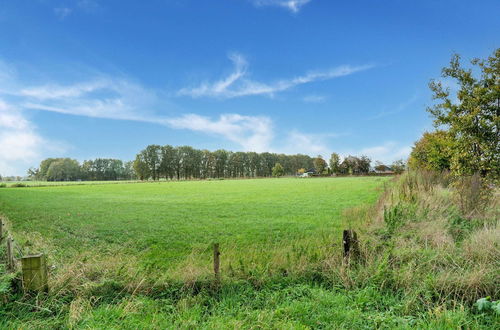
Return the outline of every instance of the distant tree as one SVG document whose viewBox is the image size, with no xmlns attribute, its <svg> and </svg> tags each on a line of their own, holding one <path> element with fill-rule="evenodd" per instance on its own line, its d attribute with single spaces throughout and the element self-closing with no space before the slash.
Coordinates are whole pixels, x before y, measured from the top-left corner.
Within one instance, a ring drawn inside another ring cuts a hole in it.
<svg viewBox="0 0 500 330">
<path fill-rule="evenodd" d="M 460 62 L 460 56 L 456 54 L 452 57 L 449 67 L 443 68 L 442 77 L 446 79 L 454 79 L 458 85 L 458 89 L 455 94 L 440 81 L 431 81 L 429 86 L 433 94 L 433 98 L 440 102 L 427 109 L 433 117 L 436 127 L 447 128 L 450 135 L 454 142 L 451 146 L 451 158 L 450 167 L 453 173 L 457 175 L 470 174 L 478 172 L 484 176 L 489 175 L 498 178 L 500 174 L 500 47 L 494 51 L 492 56 L 485 60 L 473 59 L 471 63 L 475 70 L 463 68 Z"/>
<path fill-rule="evenodd" d="M 37 179 L 42 180 L 47 180 L 47 173 L 51 163 L 63 159 L 61 158 L 48 158 L 44 160 L 40 163 L 40 165 L 38 171 Z"/>
<path fill-rule="evenodd" d="M 329 163 L 330 169 L 332 173 L 337 174 L 340 172 L 340 156 L 336 153 L 332 153 L 330 158 Z"/>
<path fill-rule="evenodd" d="M 301 175 L 305 173 L 306 171 L 306 169 L 305 168 L 301 168 L 297 170 L 297 174 Z"/>
<path fill-rule="evenodd" d="M 272 169 L 272 175 L 275 177 L 280 177 L 284 175 L 284 170 L 283 166 L 279 163 L 276 163 L 274 167 Z"/>
<path fill-rule="evenodd" d="M 387 166 L 383 164 L 383 163 L 379 161 L 375 161 L 375 164 L 374 169 L 377 171 L 383 172 L 384 171 L 387 169 Z"/>
<path fill-rule="evenodd" d="M 161 147 L 158 145 L 148 145 L 144 151 L 143 150 L 144 159 L 149 169 L 150 176 L 151 176 L 153 180 L 157 180 L 159 179 L 159 175 Z"/>
<path fill-rule="evenodd" d="M 314 167 L 317 173 L 321 175 L 326 168 L 327 168 L 327 164 L 325 160 L 323 159 L 321 155 L 319 155 L 314 159 L 313 164 L 314 162 Z"/>
<path fill-rule="evenodd" d="M 124 163 L 123 168 L 123 178 L 127 180 L 132 180 L 137 178 L 133 164 L 135 163 L 132 161 L 128 161 Z"/>
<path fill-rule="evenodd" d="M 173 179 L 176 175 L 177 151 L 175 148 L 170 145 L 166 145 L 161 147 L 161 158 L 159 170 L 159 175 L 163 177 Z"/>
<path fill-rule="evenodd" d="M 63 158 L 52 162 L 51 163 L 47 171 L 46 177 L 48 181 L 73 181 L 81 178 L 80 170 L 80 166 L 77 160 L 67 158 Z"/>
<path fill-rule="evenodd" d="M 137 176 L 140 180 L 145 180 L 149 179 L 150 175 L 150 171 L 149 167 L 144 158 L 144 155 L 141 151 L 136 157 L 133 163 L 133 167 L 135 172 Z"/>
<path fill-rule="evenodd" d="M 226 165 L 228 157 L 228 153 L 226 150 L 220 149 L 221 150 L 217 150 L 214 152 L 215 162 L 215 168 L 214 170 L 216 179 L 217 178 L 221 178 L 225 177 L 225 173 Z"/>
<path fill-rule="evenodd" d="M 403 173 L 406 167 L 405 162 L 401 159 L 393 162 L 391 166 L 392 169 L 395 174 L 399 174 Z"/>
<path fill-rule="evenodd" d="M 409 158 L 408 164 L 410 168 L 417 169 L 424 169 L 437 171 L 450 170 L 453 153 L 453 146 L 454 142 L 450 134 L 447 131 L 439 130 L 431 133 L 427 132 L 423 134 L 422 138 L 415 143 Z"/>
<path fill-rule="evenodd" d="M 32 167 L 27 170 L 28 177 L 29 179 L 34 180 L 38 180 L 39 178 L 39 170 L 40 169 Z M 0 181 L 2 181 L 1 175 L 0 177 Z"/>
<path fill-rule="evenodd" d="M 370 170 L 371 160 L 369 157 L 365 156 L 361 156 L 361 157 L 357 159 L 357 169 L 356 174 L 367 174 Z"/>
</svg>

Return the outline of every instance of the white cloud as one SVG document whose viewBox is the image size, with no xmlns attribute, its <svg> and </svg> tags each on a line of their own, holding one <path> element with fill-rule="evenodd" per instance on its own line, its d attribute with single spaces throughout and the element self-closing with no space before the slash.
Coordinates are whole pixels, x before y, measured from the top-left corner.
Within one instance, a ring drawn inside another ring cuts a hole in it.
<svg viewBox="0 0 500 330">
<path fill-rule="evenodd" d="M 321 155 L 325 157 L 332 151 L 327 145 L 327 139 L 330 138 L 335 137 L 338 135 L 330 134 L 308 134 L 304 133 L 294 130 L 287 135 L 286 144 L 282 149 L 281 152 L 288 154 L 295 154 L 300 153 L 309 155 L 314 156 Z"/>
<path fill-rule="evenodd" d="M 54 12 L 57 17 L 62 20 L 71 14 L 73 10 L 71 8 L 65 7 L 56 7 L 58 8 L 54 8 Z"/>
<path fill-rule="evenodd" d="M 348 65 L 339 66 L 328 70 L 318 71 L 311 71 L 303 75 L 288 79 L 283 79 L 270 83 L 265 83 L 252 80 L 247 77 L 247 72 L 248 64 L 244 57 L 240 54 L 233 54 L 228 58 L 233 62 L 234 66 L 233 72 L 228 75 L 228 76 L 214 82 L 205 82 L 196 87 L 184 88 L 178 91 L 178 95 L 183 96 L 190 96 L 194 98 L 204 97 L 225 98 L 231 98 L 255 95 L 265 95 L 272 96 L 276 93 L 290 89 L 296 86 L 313 82 L 327 80 L 339 77 L 350 75 L 354 73 L 372 68 L 373 65 L 352 66 Z"/>
<path fill-rule="evenodd" d="M 395 142 L 390 141 L 385 143 L 381 145 L 365 148 L 354 154 L 357 155 L 365 155 L 371 158 L 372 162 L 379 161 L 384 162 L 382 163 L 390 164 L 394 161 L 400 159 L 406 160 L 411 152 L 412 149 L 411 146 L 402 146 Z"/>
<path fill-rule="evenodd" d="M 50 111 L 54 112 L 92 117 L 114 119 L 147 121 L 146 117 L 152 115 L 148 109 L 159 101 L 156 94 L 144 88 L 140 85 L 125 79 L 103 77 L 99 77 L 86 82 L 67 86 L 68 85 L 50 84 L 21 89 L 17 96 L 22 98 L 22 107 L 32 109 Z"/>
<path fill-rule="evenodd" d="M 187 129 L 200 132 L 218 135 L 222 136 L 228 140 L 238 144 L 246 151 L 254 151 L 259 152 L 268 151 L 274 136 L 272 122 L 270 118 L 262 116 L 245 116 L 237 114 L 223 114 L 217 120 L 213 120 L 207 117 L 194 114 L 188 114 L 177 118 L 165 119 L 162 122 L 174 128 L 181 129 Z"/>
<path fill-rule="evenodd" d="M 17 175 L 25 173 L 26 169 L 35 162 L 39 161 L 43 152 L 49 150 L 54 151 L 59 146 L 48 141 L 39 135 L 30 121 L 28 121 L 20 110 L 0 99 L 0 175 Z"/>
<path fill-rule="evenodd" d="M 272 6 L 281 7 L 291 11 L 291 12 L 296 13 L 300 11 L 301 7 L 312 1 L 310 0 L 253 0 L 254 5 L 259 7 L 264 6 Z"/>
<path fill-rule="evenodd" d="M 308 95 L 303 97 L 302 100 L 303 102 L 308 103 L 323 103 L 326 101 L 327 97 L 321 95 L 311 94 L 313 95 Z"/>
<path fill-rule="evenodd" d="M 413 105 L 418 99 L 418 95 L 419 94 L 415 93 L 410 98 L 403 102 L 399 104 L 390 110 L 385 110 L 373 116 L 366 118 L 366 119 L 370 120 L 383 118 L 389 116 L 397 114 L 404 111 Z"/>
</svg>

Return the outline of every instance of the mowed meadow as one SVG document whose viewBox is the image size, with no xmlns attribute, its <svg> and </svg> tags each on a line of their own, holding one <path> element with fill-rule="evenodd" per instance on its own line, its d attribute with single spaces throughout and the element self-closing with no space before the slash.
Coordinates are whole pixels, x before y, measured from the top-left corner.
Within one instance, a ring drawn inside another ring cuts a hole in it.
<svg viewBox="0 0 500 330">
<path fill-rule="evenodd" d="M 349 178 L 329 178 L 307 179 L 287 178 L 275 179 L 230 180 L 169 182 L 126 184 L 76 185 L 0 189 L 0 210 L 8 220 L 18 242 L 29 252 L 45 252 L 51 261 L 61 267 L 82 255 L 91 255 L 99 259 L 106 255 L 115 256 L 120 255 L 133 257 L 138 270 L 167 270 L 191 257 L 210 266 L 211 245 L 215 242 L 221 243 L 223 266 L 225 255 L 232 255 L 235 262 L 244 263 L 249 249 L 270 250 L 314 237 L 328 239 L 332 234 L 340 241 L 342 228 L 341 219 L 342 212 L 351 207 L 374 204 L 387 178 L 373 177 Z"/>
</svg>

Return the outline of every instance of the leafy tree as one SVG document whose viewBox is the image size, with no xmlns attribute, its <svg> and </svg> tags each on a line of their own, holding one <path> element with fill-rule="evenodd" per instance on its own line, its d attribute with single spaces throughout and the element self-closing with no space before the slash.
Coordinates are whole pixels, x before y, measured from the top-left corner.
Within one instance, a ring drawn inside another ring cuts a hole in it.
<svg viewBox="0 0 500 330">
<path fill-rule="evenodd" d="M 340 156 L 336 153 L 332 153 L 330 158 L 329 163 L 330 169 L 332 173 L 337 174 L 340 172 Z"/>
<path fill-rule="evenodd" d="M 361 157 L 357 159 L 356 175 L 357 174 L 367 174 L 370 170 L 371 159 L 369 157 L 365 156 L 361 156 Z"/>
<path fill-rule="evenodd" d="M 454 93 L 440 81 L 432 80 L 429 86 L 433 94 L 433 98 L 439 102 L 427 110 L 432 114 L 436 127 L 447 127 L 453 141 L 450 166 L 453 173 L 459 175 L 470 174 L 478 172 L 484 176 L 489 175 L 498 178 L 500 169 L 500 47 L 494 51 L 492 56 L 485 60 L 474 59 L 470 62 L 475 70 L 463 68 L 460 62 L 460 56 L 456 54 L 452 57 L 449 67 L 442 68 L 442 78 L 455 80 L 458 85 L 458 90 Z"/>
<path fill-rule="evenodd" d="M 313 164 L 314 162 L 314 167 L 317 173 L 321 175 L 326 168 L 327 168 L 327 164 L 325 160 L 323 159 L 321 155 L 319 155 L 314 159 Z"/>
<path fill-rule="evenodd" d="M 35 180 L 39 179 L 39 170 L 40 169 L 31 167 L 31 168 L 28 169 L 27 173 L 29 178 Z M 0 181 L 2 181 L 2 178 L 0 174 Z"/>
<path fill-rule="evenodd" d="M 124 163 L 123 168 L 123 178 L 127 180 L 132 180 L 137 178 L 133 165 L 134 162 L 132 161 L 128 161 Z"/>
<path fill-rule="evenodd" d="M 284 175 L 284 170 L 283 166 L 280 163 L 276 163 L 272 170 L 272 175 L 275 177 L 280 177 Z"/>
<path fill-rule="evenodd" d="M 161 147 L 158 145 L 148 145 L 144 151 L 143 149 L 143 158 L 149 169 L 149 172 L 153 180 L 158 180 L 160 172 L 159 171 L 160 165 L 160 161 Z"/>
<path fill-rule="evenodd" d="M 387 166 L 381 162 L 379 161 L 375 161 L 375 164 L 374 169 L 377 171 L 383 172 L 384 171 L 389 167 Z"/>
<path fill-rule="evenodd" d="M 339 168 L 340 173 L 345 174 L 358 175 L 363 174 L 367 174 L 370 169 L 371 160 L 366 156 L 357 157 L 349 155 L 350 156 L 346 157 L 340 165 Z"/>
<path fill-rule="evenodd" d="M 422 138 L 415 143 L 409 158 L 408 164 L 410 168 L 417 169 L 417 168 L 438 171 L 450 170 L 453 153 L 453 145 L 454 143 L 450 134 L 447 131 L 439 130 L 431 133 L 427 132 L 423 134 Z"/>
<path fill-rule="evenodd" d="M 63 159 L 61 158 L 48 158 L 44 160 L 40 163 L 40 164 L 38 172 L 38 175 L 37 179 L 42 180 L 47 180 L 47 173 L 51 163 Z"/>
<path fill-rule="evenodd" d="M 404 172 L 406 166 L 405 165 L 404 161 L 402 159 L 394 161 L 392 165 L 391 164 L 392 170 L 393 170 L 395 174 L 400 174 Z"/>
<path fill-rule="evenodd" d="M 137 154 L 135 159 L 133 165 L 134 170 L 140 180 L 145 180 L 149 179 L 150 175 L 150 170 L 148 165 L 144 157 L 144 153 L 142 152 L 138 154 Z"/>
<path fill-rule="evenodd" d="M 48 181 L 73 181 L 81 178 L 80 173 L 80 166 L 77 160 L 67 158 L 63 158 L 55 161 L 52 161 L 47 171 L 46 177 Z"/>
</svg>

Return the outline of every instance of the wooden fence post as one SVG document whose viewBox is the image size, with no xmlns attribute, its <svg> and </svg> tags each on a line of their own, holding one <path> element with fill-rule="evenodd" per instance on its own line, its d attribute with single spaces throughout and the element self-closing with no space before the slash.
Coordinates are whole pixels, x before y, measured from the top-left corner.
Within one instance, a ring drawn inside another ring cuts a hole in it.
<svg viewBox="0 0 500 330">
<path fill-rule="evenodd" d="M 213 247 L 213 251 L 214 255 L 213 254 L 214 260 L 213 258 L 214 268 L 214 272 L 216 281 L 219 282 L 220 280 L 220 256 L 219 243 L 214 243 Z"/>
<path fill-rule="evenodd" d="M 13 239 L 9 236 L 7 237 L 6 246 L 7 266 L 7 270 L 12 271 L 16 270 L 15 269 L 15 264 L 13 246 Z"/>
<path fill-rule="evenodd" d="M 12 272 L 15 271 L 16 266 L 15 261 L 13 245 L 13 241 L 12 237 L 8 236 L 7 241 L 6 247 L 7 251 L 7 269 Z"/>
<path fill-rule="evenodd" d="M 4 226 L 3 221 L 0 217 L 0 244 L 3 240 L 4 230 Z"/>
<path fill-rule="evenodd" d="M 357 233 L 353 230 L 344 230 L 343 233 L 343 249 L 344 247 L 343 255 L 344 259 L 348 264 L 352 259 L 352 261 L 356 261 L 360 258 L 359 241 L 357 235 Z"/>
<path fill-rule="evenodd" d="M 21 258 L 22 266 L 22 281 L 25 292 L 31 291 L 40 292 L 48 292 L 48 281 L 47 268 L 44 254 L 39 254 L 37 255 L 33 255 L 25 256 Z"/>
</svg>

